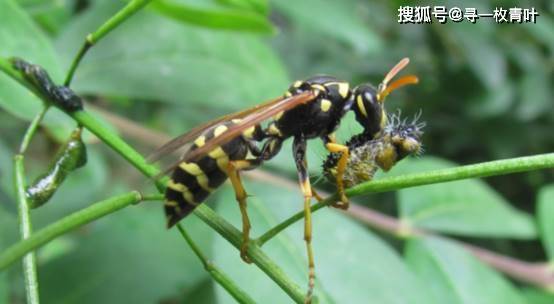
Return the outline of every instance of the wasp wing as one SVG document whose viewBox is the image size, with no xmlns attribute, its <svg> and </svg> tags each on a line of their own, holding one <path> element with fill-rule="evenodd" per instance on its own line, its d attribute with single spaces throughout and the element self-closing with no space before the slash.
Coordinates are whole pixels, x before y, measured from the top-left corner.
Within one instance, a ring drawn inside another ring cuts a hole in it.
<svg viewBox="0 0 554 304">
<path fill-rule="evenodd" d="M 246 116 L 237 124 L 231 127 L 220 135 L 209 140 L 203 146 L 196 149 L 188 151 L 184 157 L 184 161 L 196 160 L 217 147 L 225 144 L 240 135 L 245 130 L 260 123 L 282 111 L 287 111 L 299 105 L 307 103 L 314 100 L 318 94 L 310 90 L 302 93 L 286 98 L 266 106 L 261 110 L 252 113 Z"/>
<path fill-rule="evenodd" d="M 183 134 L 176 137 L 155 150 L 153 153 L 148 156 L 147 160 L 150 162 L 154 162 L 171 153 L 183 147 L 195 139 L 202 133 L 208 130 L 212 127 L 224 121 L 228 121 L 234 119 L 241 118 L 271 106 L 287 98 L 281 97 L 279 98 L 273 99 L 250 108 L 222 116 L 202 124 Z"/>
</svg>

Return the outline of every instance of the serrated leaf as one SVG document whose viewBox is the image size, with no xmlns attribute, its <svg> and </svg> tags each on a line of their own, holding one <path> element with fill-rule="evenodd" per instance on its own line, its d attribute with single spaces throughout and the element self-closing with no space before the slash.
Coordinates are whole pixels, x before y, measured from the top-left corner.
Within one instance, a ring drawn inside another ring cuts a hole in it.
<svg viewBox="0 0 554 304">
<path fill-rule="evenodd" d="M 315 258 L 317 279 L 315 293 L 320 303 L 365 303 L 369 299 L 376 303 L 434 303 L 425 292 L 424 285 L 414 277 L 406 267 L 393 249 L 366 229 L 343 215 L 331 209 L 325 209 L 313 214 L 313 243 Z M 245 185 L 249 193 L 249 212 L 253 228 L 252 237 L 258 236 L 269 228 L 302 209 L 302 197 L 299 191 L 293 191 L 275 185 L 249 182 Z M 242 262 L 237 251 L 221 238 L 217 238 L 213 250 L 216 264 L 229 274 L 237 283 L 257 301 L 268 303 L 290 303 L 291 299 L 258 269 Z M 299 221 L 278 235 L 263 246 L 263 250 L 278 264 L 293 281 L 303 288 L 307 287 L 307 266 L 305 245 L 303 239 L 303 222 Z M 239 212 L 231 187 L 226 185 L 218 195 L 217 212 L 240 228 Z M 218 302 L 229 303 L 231 298 L 221 288 L 217 287 Z"/>
<path fill-rule="evenodd" d="M 12 0 L 0 1 L 0 56 L 7 57 L 19 57 L 45 67 L 55 81 L 59 81 L 62 77 L 62 72 L 52 45 L 48 38 L 38 29 L 29 16 Z M 30 120 L 42 109 L 42 102 L 25 88 L 4 74 L 0 72 L 0 106 L 10 113 L 23 119 Z M 72 120 L 56 109 L 52 109 L 44 119 L 43 123 L 52 129 L 59 139 L 65 138 L 70 132 L 71 128 L 74 124 Z"/>
<path fill-rule="evenodd" d="M 505 278 L 476 259 L 470 254 L 457 245 L 446 241 L 432 238 L 414 239 L 409 240 L 405 249 L 406 261 L 426 284 L 426 289 L 432 293 L 437 303 L 464 304 L 493 304 L 500 303 L 521 304 L 525 303 L 519 293 Z"/>
<path fill-rule="evenodd" d="M 541 240 L 551 262 L 554 262 L 554 223 L 553 219 L 554 215 L 554 185 L 550 185 L 542 188 L 539 192 L 538 197 L 537 216 L 538 224 L 540 231 Z"/>
<path fill-rule="evenodd" d="M 152 7 L 157 11 L 166 16 L 185 23 L 197 25 L 209 28 L 257 32 L 264 33 L 273 33 L 275 30 L 272 25 L 265 16 L 248 10 L 240 9 L 235 9 L 220 7 L 216 10 L 210 10 L 195 6 L 182 2 L 167 0 L 152 2 Z"/>
<path fill-rule="evenodd" d="M 188 291 L 207 278 L 207 274 L 199 261 L 176 230 L 166 230 L 161 204 L 147 203 L 134 207 L 130 207 L 99 220 L 70 235 L 78 244 L 74 251 L 40 266 L 39 276 L 42 300 L 47 303 L 159 303 L 169 298 L 176 297 L 184 290 Z M 211 232 L 193 216 L 182 221 L 202 249 L 208 251 L 212 236 Z"/>
<path fill-rule="evenodd" d="M 97 45 L 85 58 L 77 72 L 73 87 L 79 92 L 115 96 L 122 96 L 145 100 L 156 100 L 183 105 L 195 105 L 204 107 L 211 105 L 224 110 L 241 109 L 280 95 L 288 86 L 288 81 L 282 66 L 272 50 L 255 35 L 242 33 L 217 31 L 184 25 L 147 11 L 143 11 L 128 20 Z M 77 18 L 72 25 L 58 40 L 57 45 L 64 58 L 72 58 L 86 33 L 95 28 L 120 8 L 118 3 L 113 1 L 102 1 Z"/>
<path fill-rule="evenodd" d="M 517 210 L 489 186 L 481 180 L 464 180 L 454 182 L 403 189 L 398 191 L 399 207 L 402 220 L 414 226 L 453 234 L 480 237 L 506 237 L 522 239 L 532 239 L 536 237 L 536 231 L 534 223 L 530 215 Z M 457 166 L 454 163 L 434 157 L 424 157 L 419 159 L 404 160 L 392 169 L 392 174 L 396 175 L 420 172 Z"/>
</svg>

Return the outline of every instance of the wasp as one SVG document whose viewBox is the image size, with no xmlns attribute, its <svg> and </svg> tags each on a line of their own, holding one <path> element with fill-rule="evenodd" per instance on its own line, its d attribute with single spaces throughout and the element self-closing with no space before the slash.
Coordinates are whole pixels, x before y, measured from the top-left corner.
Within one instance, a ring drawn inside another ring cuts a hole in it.
<svg viewBox="0 0 554 304">
<path fill-rule="evenodd" d="M 297 170 L 300 187 L 304 198 L 303 203 L 305 219 L 304 238 L 307 249 L 309 272 L 309 283 L 306 301 L 310 302 L 315 280 L 313 253 L 311 245 L 312 231 L 310 206 L 312 197 L 320 198 L 311 188 L 306 157 L 307 141 L 319 137 L 331 153 L 339 153 L 335 176 L 338 194 L 341 202 L 333 205 L 340 208 L 348 209 L 348 200 L 344 192 L 344 182 L 343 178 L 349 157 L 349 147 L 336 142 L 334 134 L 343 116 L 350 110 L 354 111 L 357 121 L 362 125 L 365 134 L 377 135 L 386 126 L 387 118 L 384 103 L 386 96 L 394 90 L 406 84 L 414 84 L 418 82 L 417 76 L 409 75 L 390 82 L 409 62 L 409 58 L 404 58 L 388 72 L 381 84 L 376 88 L 370 84 L 363 84 L 352 88 L 349 83 L 330 76 L 316 76 L 303 81 L 295 81 L 282 96 L 252 108 L 218 118 L 201 125 L 167 143 L 154 152 L 148 159 L 154 161 L 185 146 L 185 151 L 182 157 L 163 172 L 173 171 L 167 185 L 164 206 L 168 228 L 174 225 L 189 214 L 228 178 L 233 186 L 242 217 L 242 243 L 239 256 L 249 264 L 248 247 L 250 227 L 246 203 L 247 194 L 241 182 L 240 171 L 250 170 L 273 158 L 281 149 L 282 143 L 289 138 L 293 138 L 293 155 Z"/>
</svg>

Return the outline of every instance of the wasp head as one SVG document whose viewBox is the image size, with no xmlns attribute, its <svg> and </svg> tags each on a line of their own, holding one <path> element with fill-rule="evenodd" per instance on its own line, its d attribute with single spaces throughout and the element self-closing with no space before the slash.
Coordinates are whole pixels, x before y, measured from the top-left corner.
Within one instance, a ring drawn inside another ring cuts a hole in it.
<svg viewBox="0 0 554 304">
<path fill-rule="evenodd" d="M 363 84 L 354 88 L 352 96 L 353 100 L 353 109 L 356 116 L 356 120 L 364 127 L 364 132 L 374 136 L 382 130 L 387 125 L 387 116 L 384 106 L 384 102 L 387 96 L 393 91 L 405 85 L 418 83 L 418 78 L 413 75 L 404 76 L 392 82 L 391 81 L 409 62 L 409 58 L 404 58 L 389 71 L 377 89 L 370 84 Z"/>
</svg>

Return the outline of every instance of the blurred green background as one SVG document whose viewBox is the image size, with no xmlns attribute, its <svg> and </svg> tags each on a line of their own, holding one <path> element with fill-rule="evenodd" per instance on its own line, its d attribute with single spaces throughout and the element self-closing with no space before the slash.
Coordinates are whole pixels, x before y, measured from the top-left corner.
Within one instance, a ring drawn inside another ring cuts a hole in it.
<svg viewBox="0 0 554 304">
<path fill-rule="evenodd" d="M 88 53 L 77 71 L 71 88 L 88 99 L 90 104 L 129 119 L 142 126 L 176 136 L 198 124 L 228 112 L 243 109 L 282 94 L 293 80 L 326 73 L 357 84 L 364 82 L 379 83 L 387 71 L 404 56 L 412 60 L 405 72 L 419 75 L 421 84 L 393 92 L 386 103 L 389 111 L 400 109 L 407 118 L 422 110 L 422 120 L 427 122 L 424 138 L 425 157 L 403 161 L 390 175 L 554 151 L 554 1 L 412 1 L 310 0 L 297 1 L 275 0 L 172 0 L 143 10 L 112 32 Z M 328 208 L 314 215 L 314 244 L 318 280 L 315 292 L 321 303 L 554 303 L 554 297 L 537 288 L 506 278 L 449 242 L 414 238 L 402 241 L 367 228 Z M 145 203 L 113 214 L 54 241 L 38 251 L 40 292 L 43 303 L 233 303 L 225 291 L 215 284 L 175 230 L 167 232 L 159 203 Z M 408 189 L 354 200 L 397 218 L 405 224 L 432 230 L 526 261 L 554 261 L 554 171 L 548 170 Z M 85 37 L 121 8 L 126 2 L 109 0 L 0 0 L 0 57 L 18 56 L 44 66 L 59 83 Z M 32 212 L 35 230 L 107 196 L 131 189 L 146 189 L 150 183 L 117 155 L 89 135 L 89 163 L 69 178 L 49 204 Z M 11 173 L 11 159 L 30 119 L 39 111 L 41 102 L 2 73 L 0 81 L 0 251 L 19 239 Z M 236 250 L 193 216 L 182 221 L 209 257 L 260 303 L 287 303 L 291 300 L 256 267 L 242 263 Z M 496 6 L 534 8 L 540 13 L 535 24 L 497 24 L 490 18 L 471 23 L 398 24 L 398 8 L 403 5 L 440 5 L 478 8 L 478 12 L 491 12 Z M 254 237 L 301 209 L 301 193 L 256 180 L 246 179 Z M 75 125 L 61 112 L 51 109 L 26 158 L 29 180 L 44 171 L 59 145 Z M 301 223 L 294 224 L 263 248 L 303 289 L 306 285 L 306 265 Z M 24 303 L 23 281 L 19 264 L 0 274 L 0 303 Z M 207 203 L 235 225 L 241 225 L 232 189 L 226 184 Z M 263 166 L 265 170 L 296 181 L 289 142 L 277 158 Z M 319 179 L 321 160 L 326 156 L 320 142 L 310 143 L 309 163 L 314 182 Z M 360 130 L 350 113 L 341 125 L 338 138 L 342 141 Z M 146 155 L 154 149 L 155 142 L 134 137 L 130 142 Z M 319 181 L 318 186 L 332 191 L 332 186 Z M 168 9 L 168 2 L 186 10 Z"/>
</svg>

